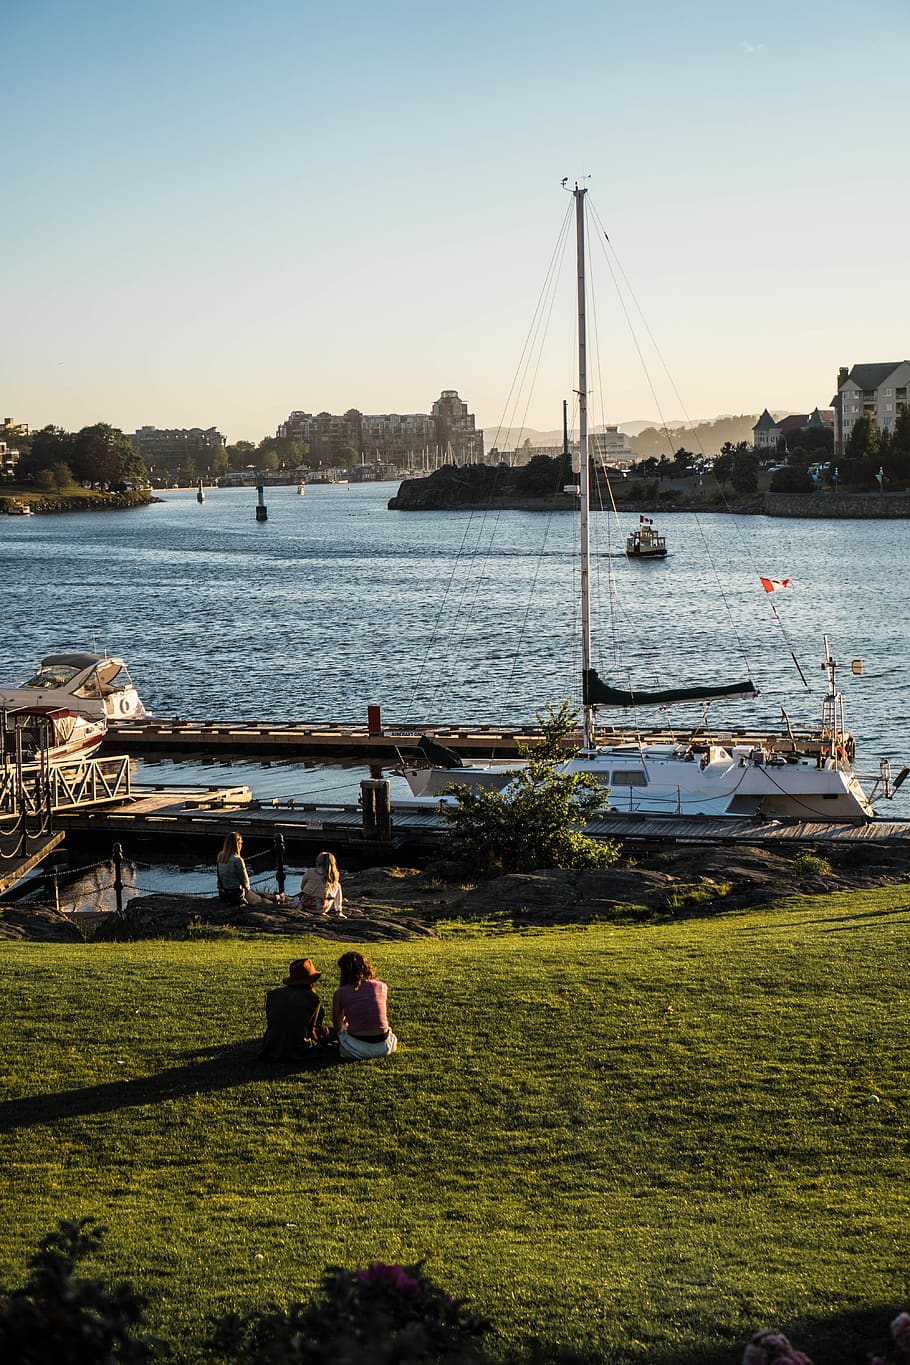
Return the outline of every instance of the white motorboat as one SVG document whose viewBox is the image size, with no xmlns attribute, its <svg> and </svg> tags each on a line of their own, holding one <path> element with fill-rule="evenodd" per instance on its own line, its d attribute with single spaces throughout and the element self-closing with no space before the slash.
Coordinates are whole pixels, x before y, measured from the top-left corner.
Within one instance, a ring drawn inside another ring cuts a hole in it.
<svg viewBox="0 0 910 1365">
<path fill-rule="evenodd" d="M 602 680 L 592 665 L 589 520 L 590 504 L 590 468 L 588 448 L 585 319 L 585 189 L 575 186 L 578 298 L 579 481 L 582 687 L 584 735 L 582 747 L 565 765 L 565 772 L 590 774 L 605 790 L 604 808 L 617 813 L 741 817 L 863 823 L 874 817 L 872 806 L 853 769 L 854 741 L 845 728 L 843 699 L 836 686 L 836 663 L 824 638 L 828 687 L 822 703 L 821 728 L 797 737 L 789 726 L 781 733 L 758 735 L 746 743 L 699 731 L 690 743 L 678 735 L 630 728 L 610 743 L 597 745 L 595 719 L 598 706 L 636 709 L 640 707 L 758 697 L 758 690 L 751 680 L 726 684 L 701 684 L 650 691 L 617 689 Z M 457 785 L 505 790 L 523 760 L 462 765 L 458 754 L 428 755 L 429 765 L 401 769 L 415 797 L 434 798 Z M 883 770 L 882 788 L 889 795 L 889 775 Z"/>
<path fill-rule="evenodd" d="M 148 714 L 138 694 L 123 660 L 99 653 L 55 653 L 46 657 L 35 674 L 21 683 L 0 688 L 0 707 L 12 711 L 43 709 L 63 709 L 107 725 L 108 721 L 141 719 Z"/>
<path fill-rule="evenodd" d="M 74 757 L 88 757 L 103 742 L 107 729 L 107 719 L 88 717 L 69 708 L 43 705 L 4 712 L 5 723 L 2 727 L 2 746 L 6 755 L 29 762 L 59 763 Z"/>
</svg>

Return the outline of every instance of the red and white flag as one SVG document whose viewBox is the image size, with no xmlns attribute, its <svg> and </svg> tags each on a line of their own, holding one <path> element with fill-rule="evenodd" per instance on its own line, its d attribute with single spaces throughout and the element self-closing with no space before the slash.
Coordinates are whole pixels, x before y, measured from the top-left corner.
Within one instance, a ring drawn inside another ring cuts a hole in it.
<svg viewBox="0 0 910 1365">
<path fill-rule="evenodd" d="M 792 587 L 791 579 L 788 577 L 782 580 L 777 580 L 760 576 L 760 580 L 766 592 L 771 593 L 777 590 Z"/>
</svg>

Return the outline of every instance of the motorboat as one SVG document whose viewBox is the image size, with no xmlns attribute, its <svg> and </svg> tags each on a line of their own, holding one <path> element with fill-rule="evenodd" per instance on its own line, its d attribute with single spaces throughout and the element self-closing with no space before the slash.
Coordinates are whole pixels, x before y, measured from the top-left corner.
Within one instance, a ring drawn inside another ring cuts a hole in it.
<svg viewBox="0 0 910 1365">
<path fill-rule="evenodd" d="M 596 713 L 600 706 L 636 711 L 640 708 L 756 698 L 760 693 L 751 678 L 726 682 L 703 680 L 651 690 L 618 687 L 601 678 L 592 663 L 589 524 L 591 476 L 588 446 L 585 308 L 585 189 L 575 186 L 578 369 L 579 435 L 577 464 L 579 511 L 580 607 L 583 737 L 580 749 L 560 767 L 563 772 L 590 776 L 604 791 L 604 809 L 617 813 L 744 817 L 862 824 L 874 817 L 873 808 L 853 769 L 855 742 L 845 727 L 843 698 L 836 686 L 836 664 L 825 635 L 823 665 L 828 678 L 819 728 L 797 736 L 788 722 L 783 732 L 759 734 L 747 743 L 696 728 L 687 736 L 629 726 L 606 744 L 598 743 Z M 428 755 L 423 747 L 422 764 L 400 768 L 415 798 L 433 798 L 458 786 L 506 791 L 524 760 L 464 765 L 457 754 Z M 665 540 L 654 531 L 652 519 L 643 517 L 626 544 L 627 555 L 665 555 Z M 885 795 L 893 794 L 884 766 L 880 783 Z"/>
<path fill-rule="evenodd" d="M 635 559 L 647 559 L 664 558 L 667 554 L 666 537 L 655 530 L 652 519 L 640 515 L 639 526 L 628 534 L 626 542 L 626 553 L 628 557 Z"/>
<path fill-rule="evenodd" d="M 107 729 L 107 719 L 89 717 L 66 707 L 44 705 L 5 711 L 0 744 L 7 755 L 29 762 L 59 763 L 74 757 L 88 757 L 103 742 Z"/>
<path fill-rule="evenodd" d="M 0 688 L 0 707 L 12 711 L 31 711 L 36 708 L 64 709 L 106 725 L 109 721 L 142 719 L 148 714 L 138 694 L 123 660 L 106 654 L 85 652 L 52 654 L 43 659 L 36 673 L 21 683 Z"/>
<path fill-rule="evenodd" d="M 6 510 L 8 515 L 30 516 L 34 515 L 33 511 L 29 504 L 19 501 L 11 500 L 7 502 Z"/>
</svg>

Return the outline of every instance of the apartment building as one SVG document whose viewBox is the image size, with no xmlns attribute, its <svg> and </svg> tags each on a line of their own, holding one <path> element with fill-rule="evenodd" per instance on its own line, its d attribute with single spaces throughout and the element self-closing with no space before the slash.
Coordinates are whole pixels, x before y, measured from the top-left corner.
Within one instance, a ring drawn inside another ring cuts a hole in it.
<svg viewBox="0 0 910 1365">
<path fill-rule="evenodd" d="M 297 409 L 277 428 L 278 437 L 296 437 L 307 442 L 312 457 L 332 467 L 340 450 L 352 449 L 360 459 L 373 463 L 403 467 L 422 466 L 428 456 L 461 464 L 480 461 L 483 457 L 483 432 L 475 430 L 475 419 L 455 390 L 445 390 L 433 404 L 430 413 L 396 414 L 364 414 L 354 408 L 339 416 L 325 412 L 314 415 Z"/>
<path fill-rule="evenodd" d="M 205 455 L 226 448 L 226 438 L 216 428 L 160 429 L 146 424 L 128 438 L 146 465 L 151 466 L 156 464 L 176 467 L 186 456 L 192 456 L 198 465 Z"/>
<path fill-rule="evenodd" d="M 861 416 L 869 416 L 881 432 L 893 430 L 899 414 L 906 409 L 910 382 L 910 361 L 905 361 L 869 363 L 839 368 L 837 380 L 837 391 L 833 400 L 835 435 L 835 455 L 842 455 L 853 428 Z"/>
</svg>

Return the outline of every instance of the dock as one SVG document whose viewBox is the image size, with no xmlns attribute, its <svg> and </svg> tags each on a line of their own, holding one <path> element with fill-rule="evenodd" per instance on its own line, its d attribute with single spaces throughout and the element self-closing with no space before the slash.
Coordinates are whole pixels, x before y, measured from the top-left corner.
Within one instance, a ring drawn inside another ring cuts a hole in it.
<svg viewBox="0 0 910 1365">
<path fill-rule="evenodd" d="M 492 725 L 384 725 L 378 716 L 363 724 L 303 721 L 274 723 L 261 721 L 218 722 L 150 717 L 140 721 L 112 721 L 102 750 L 128 754 L 215 755 L 255 758 L 261 757 L 355 759 L 390 765 L 413 761 L 419 741 L 425 736 L 469 759 L 518 757 L 521 745 L 534 745 L 542 736 L 538 725 L 512 727 Z M 811 754 L 824 742 L 815 732 L 794 732 L 793 738 L 750 730 L 710 729 L 715 742 L 729 746 L 736 744 L 770 748 L 782 754 L 797 749 Z M 595 731 L 598 744 L 638 743 L 639 735 L 627 727 L 600 727 Z M 692 730 L 649 732 L 649 740 L 667 743 L 687 743 L 698 735 Z M 567 752 L 577 749 L 583 740 L 580 733 L 566 739 Z"/>
<path fill-rule="evenodd" d="M 135 785 L 130 800 L 91 809 L 60 811 L 56 824 L 65 832 L 111 842 L 151 841 L 157 845 L 159 854 L 222 840 L 231 828 L 241 832 L 245 838 L 273 842 L 279 834 L 287 847 L 309 851 L 327 846 L 340 853 L 375 856 L 380 861 L 409 849 L 416 854 L 438 853 L 449 824 L 435 802 L 391 804 L 391 833 L 388 839 L 378 838 L 366 828 L 362 804 L 305 803 L 293 800 L 254 801 L 248 787 L 176 787 Z M 655 843 L 783 845 L 882 845 L 910 842 L 910 821 L 876 821 L 864 825 L 756 820 L 747 818 L 616 815 L 605 814 L 585 825 L 587 835 L 644 847 Z"/>
</svg>

